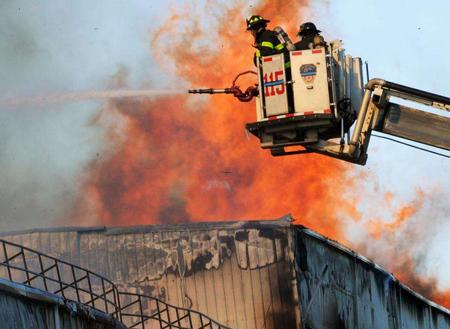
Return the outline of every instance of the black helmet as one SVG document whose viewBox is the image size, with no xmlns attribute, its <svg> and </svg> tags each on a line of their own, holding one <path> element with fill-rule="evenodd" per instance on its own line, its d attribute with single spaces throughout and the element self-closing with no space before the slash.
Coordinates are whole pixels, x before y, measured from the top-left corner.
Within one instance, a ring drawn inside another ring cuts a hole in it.
<svg viewBox="0 0 450 329">
<path fill-rule="evenodd" d="M 263 16 L 258 15 L 254 15 L 246 19 L 247 29 L 247 30 L 251 30 L 256 28 L 263 27 L 267 26 L 267 23 L 271 21 L 269 20 L 267 20 L 262 17 Z"/>
<path fill-rule="evenodd" d="M 300 36 L 304 36 L 309 34 L 320 33 L 321 31 L 317 29 L 314 23 L 310 22 L 303 23 L 305 24 L 300 25 L 300 27 L 298 35 Z"/>
</svg>

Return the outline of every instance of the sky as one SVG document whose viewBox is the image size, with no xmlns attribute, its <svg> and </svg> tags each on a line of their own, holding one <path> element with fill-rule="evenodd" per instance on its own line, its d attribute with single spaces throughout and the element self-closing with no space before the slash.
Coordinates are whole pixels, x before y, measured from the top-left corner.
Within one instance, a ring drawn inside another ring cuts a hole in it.
<svg viewBox="0 0 450 329">
<path fill-rule="evenodd" d="M 42 3 L 20 0 L 0 1 L 0 97 L 20 95 L 29 95 L 109 88 L 116 77 L 126 74 L 129 88 L 140 88 L 156 84 L 163 89 L 171 83 L 183 85 L 182 81 L 173 81 L 152 57 L 149 50 L 152 33 L 168 18 L 171 7 L 184 4 L 190 1 L 157 2 L 140 0 L 120 1 L 62 1 L 48 0 Z M 101 152 L 105 136 L 104 129 L 91 123 L 102 105 L 102 101 L 84 101 L 80 102 L 21 108 L 0 107 L 0 227 L 2 231 L 67 224 L 59 221 L 72 207 L 80 187 L 79 183 L 86 165 Z M 376 77 L 443 95 L 449 96 L 450 84 L 450 66 L 447 60 L 450 48 L 447 38 L 449 31 L 447 20 L 450 5 L 443 1 L 392 1 L 325 0 L 312 2 L 305 10 L 304 16 L 318 25 L 327 40 L 342 39 L 347 53 L 369 62 L 371 77 Z M 413 202 L 420 191 L 429 196 L 421 211 L 413 219 L 424 232 L 416 236 L 421 239 L 420 248 L 428 247 L 421 263 L 424 274 L 435 274 L 443 288 L 450 288 L 450 260 L 446 253 L 450 248 L 449 196 L 450 191 L 449 160 L 390 142 L 373 138 L 369 150 L 368 164 L 364 167 L 355 167 L 355 177 L 367 172 L 369 179 L 357 183 L 367 186 L 367 194 L 360 196 L 360 211 L 382 218 L 389 215 L 388 205 L 374 209 L 368 200 L 382 200 L 387 192 L 398 196 L 392 203 Z M 364 222 L 347 228 L 349 238 L 356 242 L 365 236 L 361 234 Z M 385 248 L 386 240 L 382 240 L 372 248 Z M 246 5 L 249 14 L 254 3 L 250 1 Z M 423 222 L 423 217 L 432 222 Z M 411 249 L 416 244 L 411 240 Z"/>
</svg>

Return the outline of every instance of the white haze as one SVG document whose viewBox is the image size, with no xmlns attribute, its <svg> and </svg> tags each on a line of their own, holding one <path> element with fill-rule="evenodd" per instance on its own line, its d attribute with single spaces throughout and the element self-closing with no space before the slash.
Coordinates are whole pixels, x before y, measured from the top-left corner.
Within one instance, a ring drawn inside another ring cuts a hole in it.
<svg viewBox="0 0 450 329">
<path fill-rule="evenodd" d="M 83 94 L 84 101 L 74 101 L 72 91 L 101 91 L 113 89 L 126 89 L 131 90 L 176 88 L 180 87 L 163 77 L 159 68 L 151 59 L 149 46 L 152 32 L 149 27 L 158 25 L 168 13 L 160 8 L 164 4 L 132 0 L 125 2 L 103 0 L 55 1 L 34 2 L 26 0 L 0 1 L 0 95 L 9 98 L 10 105 L 2 104 L 0 110 L 0 231 L 4 231 L 64 225 L 74 225 L 67 216 L 74 204 L 87 165 L 94 159 L 101 158 L 105 153 L 103 146 L 105 135 L 101 128 L 91 124 L 101 107 L 103 101 L 94 100 L 99 95 Z M 37 100 L 28 95 L 40 95 L 40 104 L 32 103 Z M 95 226 L 96 221 L 85 224 Z M 15 108 L 12 103 L 22 104 Z"/>
</svg>

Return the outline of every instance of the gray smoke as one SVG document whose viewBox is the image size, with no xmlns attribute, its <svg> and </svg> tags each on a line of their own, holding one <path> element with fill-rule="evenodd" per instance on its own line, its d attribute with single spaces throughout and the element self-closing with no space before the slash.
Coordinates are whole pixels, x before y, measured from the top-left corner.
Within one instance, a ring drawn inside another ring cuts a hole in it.
<svg viewBox="0 0 450 329">
<path fill-rule="evenodd" d="M 73 225 L 66 216 L 72 209 L 85 166 L 94 158 L 102 158 L 104 132 L 97 126 L 88 124 L 95 118 L 105 99 L 118 96 L 106 90 L 113 88 L 127 88 L 124 96 L 132 90 L 144 97 L 155 93 L 142 90 L 156 85 L 161 89 L 168 88 L 167 80 L 162 79 L 157 66 L 151 60 L 148 47 L 151 32 L 148 27 L 165 17 L 158 4 L 82 0 L 72 2 L 51 0 L 40 2 L 24 0 L 0 0 L 0 93 L 2 100 L 0 107 L 0 231 L 62 225 Z M 128 72 L 127 86 L 111 85 L 112 76 L 124 66 Z M 92 90 L 100 92 L 72 93 L 76 90 Z M 23 95 L 42 95 L 33 98 Z M 94 221 L 85 225 L 97 225 Z M 80 99 L 86 100 L 82 102 L 72 102 Z"/>
</svg>

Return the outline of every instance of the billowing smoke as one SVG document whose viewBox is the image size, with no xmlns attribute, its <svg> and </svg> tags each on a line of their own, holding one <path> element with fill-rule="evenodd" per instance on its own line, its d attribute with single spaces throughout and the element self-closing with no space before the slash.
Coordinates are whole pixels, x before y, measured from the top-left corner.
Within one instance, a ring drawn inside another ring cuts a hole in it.
<svg viewBox="0 0 450 329">
<path fill-rule="evenodd" d="M 175 96 L 155 99 L 111 101 L 94 121 L 107 129 L 106 150 L 88 166 L 84 180 L 84 187 L 73 216 L 77 223 L 91 223 L 95 219 L 106 225 L 127 225 L 208 220 L 274 218 L 290 212 L 301 223 L 340 241 L 345 241 L 345 230 L 349 223 L 362 224 L 356 201 L 348 192 L 359 193 L 356 181 L 362 179 L 353 175 L 352 166 L 332 159 L 316 155 L 296 157 L 272 158 L 267 152 L 260 150 L 256 138 L 246 138 L 243 125 L 254 120 L 254 107 L 250 104 L 242 104 L 227 96 L 196 98 L 185 96 Z M 228 87 L 235 74 L 252 67 L 252 40 L 245 30 L 243 18 L 247 15 L 241 2 L 225 6 L 209 0 L 206 4 L 212 8 L 208 29 L 201 25 L 194 5 L 179 9 L 155 33 L 149 46 L 152 54 L 172 74 L 171 81 L 196 87 Z M 427 279 L 418 270 L 421 261 L 412 245 L 425 246 L 417 241 L 431 236 L 416 231 L 424 222 L 414 220 L 426 215 L 423 202 L 428 196 L 419 191 L 416 200 L 393 211 L 394 219 L 388 223 L 372 220 L 364 228 L 364 243 L 353 244 L 357 250 L 367 254 L 391 270 L 413 288 L 445 305 L 449 305 L 448 294 L 439 292 L 435 281 Z M 301 8 L 308 2 L 286 1 L 266 1 L 252 11 L 270 17 L 273 25 L 285 25 L 295 28 L 301 20 Z"/>
<path fill-rule="evenodd" d="M 345 163 L 317 155 L 298 157 L 274 158 L 260 149 L 256 139 L 247 137 L 244 130 L 245 123 L 254 120 L 254 107 L 250 104 L 243 104 L 230 97 L 185 96 L 143 100 L 110 102 L 99 121 L 118 122 L 109 118 L 112 114 L 126 124 L 116 129 L 108 129 L 112 135 L 108 140 L 108 155 L 94 161 L 89 167 L 83 198 L 88 195 L 89 202 L 81 202 L 78 207 L 83 215 L 75 214 L 76 218 L 99 218 L 104 224 L 141 224 L 195 220 L 210 220 L 264 218 L 273 218 L 292 212 L 296 218 L 322 232 L 337 237 L 341 236 L 340 216 L 353 217 L 358 216 L 353 203 L 337 191 L 352 185 L 352 179 L 347 173 L 351 167 Z M 244 17 L 249 13 L 243 12 L 242 2 L 224 7 L 209 1 L 208 6 L 221 9 L 212 10 L 212 26 L 216 26 L 215 30 L 203 28 L 190 14 L 197 10 L 194 5 L 176 11 L 154 35 L 150 46 L 153 56 L 161 61 L 161 65 L 173 70 L 175 75 L 193 87 L 228 87 L 235 74 L 252 67 L 252 38 L 245 30 Z M 301 20 L 301 8 L 307 3 L 274 1 L 262 4 L 253 11 L 271 17 L 273 25 L 286 24 L 295 28 Z M 290 17 L 289 23 L 282 17 Z M 215 39 L 214 43 L 203 41 Z"/>
<path fill-rule="evenodd" d="M 425 269 L 433 269 L 436 264 L 429 264 L 429 254 L 435 240 L 441 230 L 448 230 L 449 226 L 446 216 L 450 210 L 446 197 L 437 190 L 426 193 L 418 188 L 414 199 L 409 203 L 393 211 L 393 218 L 388 221 L 373 219 L 365 223 L 366 229 L 364 233 L 359 236 L 360 242 L 353 245 L 356 250 L 373 259 L 390 271 L 394 273 L 396 277 L 411 288 L 423 295 L 445 306 L 450 309 L 450 290 L 440 287 L 437 278 L 437 273 L 432 270 L 425 273 Z M 390 207 L 391 193 L 385 196 L 384 207 Z"/>
</svg>

